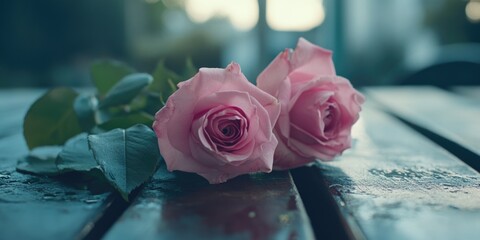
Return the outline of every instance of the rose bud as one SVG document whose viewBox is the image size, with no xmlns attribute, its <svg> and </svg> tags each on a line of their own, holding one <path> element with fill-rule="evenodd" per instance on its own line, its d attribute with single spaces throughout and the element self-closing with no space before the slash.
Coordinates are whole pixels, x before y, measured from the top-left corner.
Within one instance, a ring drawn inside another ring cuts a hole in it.
<svg viewBox="0 0 480 240">
<path fill-rule="evenodd" d="M 226 69 L 206 68 L 201 68 L 195 76 L 188 80 L 178 84 L 179 89 L 169 97 L 164 107 L 156 113 L 155 120 L 153 127 L 157 135 L 160 152 L 164 158 L 169 171 L 177 170 L 196 173 L 207 179 L 211 183 L 221 183 L 242 174 L 258 172 L 270 172 L 272 168 L 274 151 L 278 142 L 272 131 L 280 111 L 280 106 L 277 99 L 251 84 L 241 72 L 240 67 L 237 63 L 231 63 Z"/>
<path fill-rule="evenodd" d="M 257 80 L 258 87 L 278 98 L 281 105 L 281 112 L 274 130 L 275 134 L 279 140 L 279 144 L 275 152 L 274 169 L 286 169 L 298 167 L 314 161 L 317 159 L 326 161 L 331 160 L 351 146 L 351 127 L 358 119 L 364 97 L 354 89 L 348 80 L 336 75 L 330 51 L 321 48 L 300 37 L 295 51 L 288 49 L 278 55 L 273 61 L 259 76 Z"/>
</svg>

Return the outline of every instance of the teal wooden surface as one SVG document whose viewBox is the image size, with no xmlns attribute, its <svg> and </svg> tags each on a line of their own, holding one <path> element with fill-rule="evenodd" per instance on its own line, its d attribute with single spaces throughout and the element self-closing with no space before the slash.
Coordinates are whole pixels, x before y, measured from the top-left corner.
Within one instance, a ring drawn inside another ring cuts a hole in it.
<svg viewBox="0 0 480 240">
<path fill-rule="evenodd" d="M 75 239 L 87 236 L 94 226 L 96 222 L 106 210 L 113 200 L 108 193 L 96 194 L 73 183 L 68 177 L 77 177 L 74 175 L 66 176 L 61 179 L 19 173 L 15 169 L 18 158 L 28 155 L 28 149 L 21 133 L 23 118 L 29 106 L 43 91 L 14 90 L 0 93 L 0 111 L 2 115 L 0 141 L 0 239 Z"/>
<path fill-rule="evenodd" d="M 0 123 L 0 239 L 170 239 L 174 238 L 215 239 L 419 239 L 480 239 L 480 200 L 480 174 L 465 163 L 466 159 L 455 157 L 446 146 L 437 144 L 413 126 L 419 126 L 457 143 L 477 155 L 480 149 L 478 132 L 479 106 L 476 99 L 458 92 L 454 94 L 430 87 L 402 88 L 367 88 L 367 102 L 353 131 L 353 147 L 335 161 L 295 170 L 293 181 L 289 172 L 247 175 L 233 179 L 225 184 L 210 185 L 203 179 L 193 174 L 168 172 L 163 168 L 141 189 L 131 203 L 118 203 L 120 197 L 105 193 L 93 192 L 73 182 L 74 175 L 58 178 L 22 174 L 15 171 L 16 160 L 28 153 L 21 131 L 23 116 L 31 103 L 44 91 L 16 90 L 0 91 L 0 113 L 3 119 Z M 396 116 L 408 121 L 410 125 L 398 120 Z"/>
<path fill-rule="evenodd" d="M 426 87 L 374 87 L 366 89 L 367 96 L 384 106 L 386 110 L 391 112 L 415 124 L 431 131 L 461 145 L 480 156 L 480 127 L 478 127 L 480 116 L 480 106 L 477 101 L 447 92 L 437 88 L 425 86 Z"/>
<path fill-rule="evenodd" d="M 291 177 L 289 173 L 285 171 L 266 174 L 244 175 L 231 180 L 223 184 L 211 185 L 205 180 L 197 175 L 184 173 L 170 173 L 163 167 L 155 176 L 152 182 L 146 185 L 132 205 L 123 215 L 106 235 L 105 239 L 221 239 L 314 239 L 313 232 L 302 203 Z"/>
<path fill-rule="evenodd" d="M 172 174 L 165 171 L 159 171 L 151 182 L 142 190 L 129 209 L 118 220 L 116 215 L 121 215 L 128 203 L 119 207 L 114 204 L 120 198 L 109 193 L 95 193 L 76 185 L 74 181 L 69 181 L 76 175 L 59 178 L 29 175 L 15 172 L 16 160 L 29 153 L 21 131 L 23 116 L 31 103 L 40 95 L 41 91 L 16 90 L 0 96 L 0 112 L 9 117 L 7 122 L 3 120 L 0 137 L 0 213 L 0 239 L 95 239 L 101 237 L 107 232 L 106 239 L 159 238 L 168 239 L 173 236 L 187 236 L 211 239 L 228 237 L 233 238 L 268 239 L 286 238 L 295 239 L 313 239 L 313 232 L 299 196 L 289 172 L 280 172 L 240 177 L 221 185 L 209 185 L 204 179 L 192 174 Z M 12 104 L 6 104 L 6 99 L 12 98 Z"/>
<path fill-rule="evenodd" d="M 338 212 L 344 216 L 345 222 L 356 239 L 479 239 L 480 205 L 480 174 L 445 150 L 392 117 L 367 104 L 362 113 L 361 119 L 353 130 L 353 147 L 336 161 L 320 164 L 305 171 L 328 188 L 338 207 Z"/>
</svg>

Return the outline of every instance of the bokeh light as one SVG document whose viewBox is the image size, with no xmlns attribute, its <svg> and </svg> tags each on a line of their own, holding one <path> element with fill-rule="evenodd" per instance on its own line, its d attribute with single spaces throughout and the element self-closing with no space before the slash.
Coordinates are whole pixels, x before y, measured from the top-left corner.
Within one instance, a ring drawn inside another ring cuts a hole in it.
<svg viewBox="0 0 480 240">
<path fill-rule="evenodd" d="M 267 0 L 267 9 L 266 18 L 268 26 L 271 28 L 278 31 L 307 31 L 321 24 L 325 18 L 325 13 L 322 0 L 298 0 L 294 1 L 290 0 Z"/>
<path fill-rule="evenodd" d="M 185 8 L 187 13 L 191 20 L 198 23 L 202 23 L 216 17 L 223 18 L 227 18 L 237 30 L 244 31 L 252 30 L 258 22 L 259 12 L 258 2 L 255 0 L 185 0 Z"/>
<path fill-rule="evenodd" d="M 472 22 L 480 22 L 480 1 L 471 1 L 466 5 L 466 9 L 465 10 L 467 18 Z"/>
</svg>

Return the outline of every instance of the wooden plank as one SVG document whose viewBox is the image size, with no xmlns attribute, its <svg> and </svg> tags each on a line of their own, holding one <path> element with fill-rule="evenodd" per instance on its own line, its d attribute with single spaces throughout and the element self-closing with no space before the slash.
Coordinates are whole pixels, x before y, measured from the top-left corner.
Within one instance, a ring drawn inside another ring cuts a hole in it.
<svg viewBox="0 0 480 240">
<path fill-rule="evenodd" d="M 61 181 L 59 179 L 18 173 L 15 169 L 17 160 L 29 152 L 21 132 L 21 126 L 15 128 L 15 133 L 0 138 L 0 239 L 75 239 L 87 236 L 95 225 L 116 198 L 109 193 L 94 193 L 68 182 L 68 176 Z M 10 117 L 20 119 L 27 105 L 37 97 L 33 97 L 17 105 L 16 110 L 8 109 Z M 14 94 L 15 98 L 12 102 L 17 98 L 27 99 L 26 95 Z M 1 124 L 6 124 L 2 120 Z M 71 175 L 69 177 L 76 177 Z"/>
<path fill-rule="evenodd" d="M 478 127 L 480 116 L 480 107 L 477 101 L 461 97 L 433 87 L 375 87 L 366 89 L 368 96 L 385 106 L 388 110 L 414 124 L 426 129 L 463 146 L 470 151 L 480 156 L 480 127 Z"/>
<path fill-rule="evenodd" d="M 314 239 L 310 224 L 297 191 L 289 173 L 284 171 L 267 174 L 260 174 L 241 176 L 231 180 L 224 184 L 210 185 L 203 179 L 194 174 L 180 173 L 171 174 L 163 166 L 160 171 L 155 175 L 152 182 L 148 184 L 131 206 L 107 234 L 105 239 L 237 239 Z"/>
<path fill-rule="evenodd" d="M 311 182 L 320 182 L 329 189 L 349 231 L 358 239 L 480 239 L 480 187 L 480 174 L 438 146 L 392 117 L 373 108 L 368 103 L 362 111 L 360 120 L 353 129 L 353 148 L 347 151 L 337 160 L 309 168 L 304 168 L 305 174 L 312 174 Z"/>
<path fill-rule="evenodd" d="M 87 235 L 100 217 L 114 199 L 109 198 L 110 193 L 93 194 L 89 190 L 53 178 L 18 173 L 15 169 L 17 158 L 27 154 L 27 149 L 23 140 L 22 135 L 17 134 L 0 140 L 0 223 L 0 239 L 74 239 Z"/>
</svg>

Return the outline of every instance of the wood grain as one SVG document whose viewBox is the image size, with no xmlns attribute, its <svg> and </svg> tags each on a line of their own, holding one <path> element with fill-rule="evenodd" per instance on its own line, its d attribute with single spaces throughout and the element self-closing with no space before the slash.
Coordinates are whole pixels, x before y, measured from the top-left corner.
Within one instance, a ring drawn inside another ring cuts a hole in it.
<svg viewBox="0 0 480 240">
<path fill-rule="evenodd" d="M 455 157 L 444 149 L 388 114 L 381 112 L 386 109 L 412 122 L 459 143 L 478 154 L 480 145 L 477 123 L 480 116 L 478 101 L 465 99 L 430 87 L 417 88 L 368 88 L 368 101 L 353 131 L 353 147 L 335 161 L 304 168 L 295 174 L 304 175 L 301 183 L 310 183 L 314 187 L 328 189 L 335 208 L 350 237 L 360 239 L 480 239 L 480 174 Z M 116 221 L 104 238 L 113 239 L 314 239 L 312 228 L 297 190 L 288 171 L 241 176 L 224 184 L 210 185 L 203 179 L 193 174 L 183 173 L 170 173 L 163 167 L 145 187 L 118 221 L 113 217 L 106 222 Z M 61 179 L 21 174 L 15 171 L 16 160 L 28 152 L 21 131 L 21 121 L 36 92 L 22 91 L 13 93 L 0 92 L 0 114 L 12 120 L 0 121 L 0 239 L 66 239 L 101 236 L 107 225 L 96 235 L 89 234 L 100 218 L 113 215 L 109 210 L 115 197 L 108 193 L 94 193 L 70 180 L 76 175 L 69 175 Z M 373 99 L 383 104 L 383 109 L 376 106 Z"/>
<path fill-rule="evenodd" d="M 0 121 L 0 129 L 8 129 L 8 133 L 3 134 L 0 139 L 0 239 L 75 239 L 85 237 L 94 226 L 97 220 L 101 217 L 113 200 L 109 193 L 93 193 L 68 178 L 80 177 L 76 175 L 68 175 L 60 179 L 18 173 L 15 169 L 17 160 L 29 153 L 21 131 L 23 116 L 31 103 L 42 93 L 35 91 L 13 91 L 7 94 L 3 91 L 0 97 L 0 110 L 3 119 L 7 118 L 13 121 Z"/>
<path fill-rule="evenodd" d="M 146 186 L 137 199 L 107 234 L 105 239 L 226 239 L 314 239 L 313 234 L 298 193 L 288 172 L 276 172 L 269 174 L 263 174 L 247 175 L 235 178 L 223 184 L 211 185 L 197 175 L 185 173 L 170 173 L 163 167 L 155 176 L 152 182 Z"/>
<path fill-rule="evenodd" d="M 414 124 L 426 129 L 454 142 L 464 147 L 480 156 L 480 127 L 478 127 L 480 116 L 480 107 L 477 101 L 461 97 L 433 87 L 374 87 L 366 89 L 368 96 L 386 107 L 386 109 Z"/>
<path fill-rule="evenodd" d="M 480 174 L 438 146 L 391 117 L 367 105 L 362 112 L 361 120 L 354 126 L 353 136 L 354 146 L 336 161 L 320 164 L 312 169 L 316 175 L 329 189 L 345 222 L 358 239 L 480 239 L 480 200 Z"/>
</svg>

